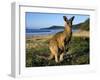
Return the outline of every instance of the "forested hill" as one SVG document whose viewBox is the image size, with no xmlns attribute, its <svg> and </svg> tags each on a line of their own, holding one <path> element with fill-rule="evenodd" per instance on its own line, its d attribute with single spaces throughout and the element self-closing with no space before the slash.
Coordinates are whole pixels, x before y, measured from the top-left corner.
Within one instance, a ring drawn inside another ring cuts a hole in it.
<svg viewBox="0 0 100 80">
<path fill-rule="evenodd" d="M 89 25 L 90 27 L 89 23 L 90 25 L 90 20 L 88 18 L 85 22 L 75 25 L 73 25 L 73 29 L 76 29 L 85 30 L 89 31 Z"/>
<path fill-rule="evenodd" d="M 75 25 L 74 24 L 72 28 L 76 30 L 77 29 L 83 30 L 87 30 L 88 32 L 89 28 L 89 22 L 90 20 L 88 18 L 87 20 L 82 23 L 80 23 Z M 55 25 L 51 26 L 47 28 L 40 28 L 43 29 L 64 29 L 64 26 L 60 26 Z"/>
<path fill-rule="evenodd" d="M 60 26 L 55 25 L 51 26 L 47 28 L 40 28 L 43 29 L 64 29 L 64 26 Z"/>
</svg>

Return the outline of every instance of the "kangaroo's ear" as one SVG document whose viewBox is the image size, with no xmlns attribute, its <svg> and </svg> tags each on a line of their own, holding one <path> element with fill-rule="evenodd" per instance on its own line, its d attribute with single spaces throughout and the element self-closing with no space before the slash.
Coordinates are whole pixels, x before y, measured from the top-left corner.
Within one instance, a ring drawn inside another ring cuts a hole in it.
<svg viewBox="0 0 100 80">
<path fill-rule="evenodd" d="M 65 16 L 63 16 L 64 21 L 68 21 L 67 17 Z"/>
<path fill-rule="evenodd" d="M 73 22 L 71 21 L 73 21 L 75 17 L 74 16 L 70 18 L 69 21 Z"/>
</svg>

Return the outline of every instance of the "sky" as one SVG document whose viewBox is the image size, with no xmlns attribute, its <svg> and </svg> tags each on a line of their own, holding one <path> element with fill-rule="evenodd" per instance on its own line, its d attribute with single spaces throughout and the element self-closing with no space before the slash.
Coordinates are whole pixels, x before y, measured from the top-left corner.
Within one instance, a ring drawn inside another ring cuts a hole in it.
<svg viewBox="0 0 100 80">
<path fill-rule="evenodd" d="M 42 28 L 46 28 L 54 25 L 63 26 L 64 24 L 63 16 L 66 16 L 68 19 L 72 17 L 72 16 L 76 16 L 75 17 L 73 21 L 73 24 L 77 24 L 83 22 L 89 18 L 89 16 L 87 15 L 73 14 L 65 14 L 51 13 L 38 13 L 30 12 L 26 12 L 25 15 L 25 23 L 27 28 L 36 29 Z"/>
</svg>

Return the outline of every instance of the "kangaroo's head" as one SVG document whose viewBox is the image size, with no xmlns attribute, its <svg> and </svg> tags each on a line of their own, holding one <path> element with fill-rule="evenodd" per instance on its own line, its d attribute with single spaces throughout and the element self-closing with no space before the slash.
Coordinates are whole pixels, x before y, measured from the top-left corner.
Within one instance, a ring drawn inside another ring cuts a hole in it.
<svg viewBox="0 0 100 80">
<path fill-rule="evenodd" d="M 66 16 L 63 16 L 64 22 L 65 20 L 65 25 L 66 25 L 72 28 L 72 23 L 74 19 L 74 16 L 69 19 L 68 20 Z"/>
</svg>

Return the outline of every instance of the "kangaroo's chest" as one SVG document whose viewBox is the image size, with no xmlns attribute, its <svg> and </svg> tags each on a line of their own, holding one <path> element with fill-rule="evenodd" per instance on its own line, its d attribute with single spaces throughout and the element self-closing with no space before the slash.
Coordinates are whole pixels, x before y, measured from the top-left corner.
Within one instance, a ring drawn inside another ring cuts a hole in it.
<svg viewBox="0 0 100 80">
<path fill-rule="evenodd" d="M 69 44 L 69 40 L 70 41 L 72 36 L 72 32 L 68 34 L 67 34 L 65 38 L 64 42 L 65 46 L 68 42 Z"/>
</svg>

